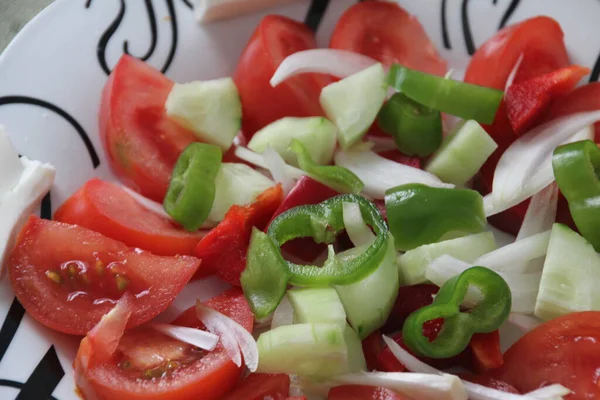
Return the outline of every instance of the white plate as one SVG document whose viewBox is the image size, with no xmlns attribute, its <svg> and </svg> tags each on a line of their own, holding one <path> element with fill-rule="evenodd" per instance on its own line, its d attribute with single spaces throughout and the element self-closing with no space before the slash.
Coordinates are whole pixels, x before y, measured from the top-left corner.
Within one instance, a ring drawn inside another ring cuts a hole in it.
<svg viewBox="0 0 600 400">
<path fill-rule="evenodd" d="M 4 124 L 19 152 L 31 158 L 49 162 L 57 166 L 57 179 L 49 199 L 44 202 L 43 211 L 46 216 L 88 179 L 94 176 L 112 179 L 97 133 L 97 113 L 101 90 L 107 78 L 106 72 L 116 63 L 126 42 L 132 55 L 146 57 L 149 63 L 164 70 L 169 77 L 179 82 L 220 77 L 231 73 L 248 38 L 260 19 L 269 11 L 304 21 L 310 13 L 310 20 L 318 26 L 317 38 L 320 45 L 325 46 L 339 16 L 353 0 L 300 1 L 236 19 L 200 26 L 193 20 L 193 13 L 187 0 L 139 1 L 111 0 L 59 0 L 46 9 L 21 32 L 0 58 L 0 123 Z M 541 14 L 556 18 L 562 26 L 572 62 L 593 68 L 596 80 L 600 67 L 594 68 L 600 49 L 597 19 L 600 14 L 600 3 L 596 0 L 559 1 L 537 0 L 444 0 L 412 1 L 406 0 L 400 2 L 420 20 L 442 54 L 457 71 L 463 71 L 468 62 L 469 55 L 501 26 Z M 0 288 L 0 399 L 75 399 L 71 362 L 76 350 L 77 340 L 49 331 L 32 320 L 14 298 L 8 283 L 3 281 Z M 203 282 L 203 294 L 206 298 L 224 287 Z"/>
</svg>

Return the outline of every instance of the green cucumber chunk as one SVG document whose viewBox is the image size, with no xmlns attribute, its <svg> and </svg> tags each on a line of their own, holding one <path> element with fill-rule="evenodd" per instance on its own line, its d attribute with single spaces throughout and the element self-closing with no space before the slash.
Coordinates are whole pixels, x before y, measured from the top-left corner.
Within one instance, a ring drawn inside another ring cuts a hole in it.
<svg viewBox="0 0 600 400">
<path fill-rule="evenodd" d="M 325 87 L 322 91 L 320 97 L 320 103 L 326 115 L 336 126 L 338 130 L 338 139 L 342 149 L 346 150 L 362 138 L 374 121 L 385 99 L 387 91 L 386 74 L 381 63 L 376 64 L 346 78 Z"/>
<path fill-rule="evenodd" d="M 596 252 L 593 246 L 583 237 L 566 226 L 561 224 L 554 224 L 552 229 L 546 257 L 543 268 L 534 314 L 545 321 L 567 314 L 580 311 L 600 310 L 600 291 L 598 291 L 598 282 L 600 282 L 600 257 Z"/>
<path fill-rule="evenodd" d="M 180 125 L 194 132 L 201 141 L 217 145 L 223 150 L 227 150 L 231 145 L 241 126 L 242 110 L 241 101 L 234 81 L 230 77 L 206 81 L 196 81 L 183 84 L 175 84 L 170 92 L 165 105 L 167 115 Z"/>
<path fill-rule="evenodd" d="M 494 236 L 492 232 L 484 232 L 480 233 L 420 246 L 412 250 L 406 252 L 398 257 L 398 266 L 400 281 L 402 285 L 412 285 L 426 282 L 425 272 L 428 265 L 437 258 L 443 255 L 448 255 L 465 262 L 472 263 L 478 258 L 494 250 L 497 248 Z"/>
<path fill-rule="evenodd" d="M 305 323 L 292 325 L 281 326 L 261 334 L 257 341 L 259 356 L 259 363 L 257 372 L 266 373 L 285 373 L 318 378 L 326 378 L 337 375 L 352 372 L 356 372 L 364 368 L 364 356 L 362 356 L 362 348 L 356 346 L 360 341 L 349 326 L 336 323 Z"/>
<path fill-rule="evenodd" d="M 453 130 L 443 141 L 440 147 L 432 156 L 425 167 L 425 170 L 436 175 L 445 182 L 461 186 L 470 180 L 480 169 L 485 162 L 496 149 L 498 146 L 495 142 L 480 125 L 480 124 L 473 120 L 460 122 Z"/>
<path fill-rule="evenodd" d="M 222 163 L 215 181 L 216 187 L 215 198 L 208 219 L 213 222 L 219 222 L 223 220 L 227 212 L 232 205 L 245 205 L 249 204 L 255 200 L 257 196 L 267 189 L 275 185 L 275 183 L 264 175 L 245 164 L 237 163 Z"/>
<path fill-rule="evenodd" d="M 334 286 L 344 307 L 349 322 L 362 340 L 384 324 L 391 311 L 397 296 L 399 287 L 398 272 L 396 261 L 396 252 L 393 239 L 390 235 L 387 245 L 387 251 L 380 265 L 369 275 L 360 281 L 353 284 Z M 360 246 L 339 254 L 338 257 L 352 257 L 365 251 L 364 247 Z"/>
<path fill-rule="evenodd" d="M 248 144 L 248 148 L 258 153 L 262 153 L 270 146 L 279 153 L 286 163 L 296 166 L 298 166 L 297 158 L 294 152 L 289 149 L 293 139 L 299 140 L 305 147 L 314 162 L 320 165 L 326 165 L 331 163 L 336 145 L 336 129 L 334 123 L 323 117 L 311 117 L 303 118 L 288 117 L 277 120 L 256 132 Z"/>
<path fill-rule="evenodd" d="M 321 288 L 306 288 L 292 289 L 287 292 L 288 298 L 294 310 L 294 323 L 317 323 L 322 322 L 346 324 L 346 313 L 338 295 L 335 289 L 326 287 Z"/>
</svg>

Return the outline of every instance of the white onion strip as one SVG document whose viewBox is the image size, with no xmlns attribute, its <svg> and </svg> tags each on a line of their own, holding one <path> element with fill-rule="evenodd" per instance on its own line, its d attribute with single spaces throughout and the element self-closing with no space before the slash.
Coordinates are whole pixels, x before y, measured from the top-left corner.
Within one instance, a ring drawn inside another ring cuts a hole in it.
<svg viewBox="0 0 600 400">
<path fill-rule="evenodd" d="M 341 79 L 361 71 L 377 63 L 377 61 L 367 56 L 350 51 L 345 50 L 327 49 L 313 49 L 294 53 L 284 59 L 279 66 L 270 81 L 270 85 L 274 87 L 293 76 L 304 73 L 319 73 L 332 75 Z"/>
<path fill-rule="evenodd" d="M 462 382 L 470 400 L 550 400 L 570 393 L 570 390 L 561 385 L 553 385 L 522 395 L 509 393 L 490 388 L 463 380 Z M 418 359 L 400 346 L 393 340 L 388 337 L 384 336 L 382 337 L 397 360 L 409 370 L 418 373 L 445 375 L 442 371 L 430 366 Z"/>
<path fill-rule="evenodd" d="M 525 238 L 514 242 L 486 254 L 476 259 L 473 264 L 483 266 L 496 271 L 502 271 L 514 273 L 519 273 L 526 272 L 523 263 L 545 256 L 547 252 L 551 232 L 549 230 Z"/>
<path fill-rule="evenodd" d="M 243 327 L 235 321 L 215 310 L 205 306 L 197 299 L 196 309 L 197 315 L 201 322 L 204 323 L 208 330 L 219 336 L 221 342 L 227 354 L 238 367 L 241 366 L 241 359 L 240 352 L 248 369 L 252 372 L 256 371 L 258 364 L 258 348 L 256 342 L 250 333 Z"/>
<path fill-rule="evenodd" d="M 272 176 L 274 181 L 281 184 L 285 196 L 288 194 L 294 186 L 295 182 L 294 178 L 290 175 L 287 165 L 281 156 L 272 147 L 268 146 L 262 154 L 264 162 Z"/>
<path fill-rule="evenodd" d="M 505 93 L 512 84 L 520 66 L 523 59 L 523 53 L 521 53 L 509 75 L 505 85 L 505 87 L 504 91 Z"/>
<path fill-rule="evenodd" d="M 376 238 L 374 234 L 364 221 L 359 205 L 356 203 L 343 202 L 343 221 L 348 235 L 355 247 L 372 244 Z"/>
<path fill-rule="evenodd" d="M 377 199 L 381 199 L 385 197 L 385 191 L 391 188 L 401 185 L 411 183 L 421 183 L 434 187 L 449 188 L 453 188 L 454 185 L 442 182 L 437 176 L 425 171 L 389 160 L 371 151 L 357 151 L 353 150 L 345 152 L 340 150 L 336 152 L 334 159 L 336 165 L 344 167 L 348 169 L 360 178 L 365 184 L 363 191 L 367 195 Z"/>
<path fill-rule="evenodd" d="M 244 147 L 237 147 L 235 151 L 235 155 L 239 158 L 243 160 L 260 168 L 266 169 L 268 170 L 269 168 L 262 154 L 254 152 Z M 298 179 L 302 176 L 307 174 L 304 171 L 298 168 L 286 164 L 286 171 L 289 175 L 295 179 Z"/>
<path fill-rule="evenodd" d="M 172 220 L 171 216 L 165 211 L 163 205 L 150 199 L 131 189 L 123 185 L 122 184 L 122 189 L 128 193 L 132 197 L 141 205 L 147 209 L 167 219 Z"/>
<path fill-rule="evenodd" d="M 271 330 L 281 326 L 292 325 L 294 318 L 294 310 L 286 294 L 275 310 L 273 314 L 271 325 Z"/>
<path fill-rule="evenodd" d="M 185 343 L 190 344 L 204 350 L 211 351 L 216 347 L 219 337 L 215 334 L 198 329 L 161 323 L 152 323 L 151 327 L 157 331 L 162 333 L 167 336 Z"/>
<path fill-rule="evenodd" d="M 529 205 L 522 224 L 516 239 L 518 241 L 531 236 L 542 232 L 551 230 L 556 218 L 558 198 L 558 188 L 556 184 L 552 183 L 540 192 L 533 196 Z"/>
</svg>

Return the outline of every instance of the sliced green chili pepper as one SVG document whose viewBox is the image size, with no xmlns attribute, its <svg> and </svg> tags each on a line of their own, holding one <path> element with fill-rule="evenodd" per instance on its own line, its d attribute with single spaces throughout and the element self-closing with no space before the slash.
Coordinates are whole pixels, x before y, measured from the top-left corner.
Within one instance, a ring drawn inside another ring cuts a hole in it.
<svg viewBox="0 0 600 400">
<path fill-rule="evenodd" d="M 485 228 L 487 223 L 483 207 L 483 200 L 480 194 L 474 190 L 460 189 L 435 188 L 420 184 L 407 184 L 387 190 L 385 194 L 385 203 L 390 230 L 395 239 L 396 249 L 404 251 L 410 250 L 425 244 L 429 244 L 467 234 L 482 232 Z"/>
<path fill-rule="evenodd" d="M 346 168 L 338 166 L 323 166 L 316 164 L 303 144 L 298 139 L 293 139 L 291 143 L 290 149 L 296 154 L 300 168 L 306 172 L 312 178 L 330 187 L 339 192 L 346 193 L 360 193 L 364 187 L 364 183 L 356 175 Z"/>
<path fill-rule="evenodd" d="M 556 181 L 560 190 L 568 201 L 570 212 L 578 229 L 585 239 L 593 245 L 596 251 L 600 251 L 600 182 L 598 176 L 600 169 L 600 150 L 594 142 L 587 140 L 559 146 L 555 149 L 552 160 L 553 168 Z"/>
<path fill-rule="evenodd" d="M 254 227 L 251 238 L 247 258 L 247 266 L 240 276 L 240 280 L 244 293 L 253 312 L 257 318 L 263 318 L 273 312 L 285 294 L 287 289 L 287 285 L 289 278 L 289 271 L 286 262 L 283 258 L 279 249 L 272 239 L 266 234 Z"/>
<path fill-rule="evenodd" d="M 473 119 L 482 123 L 489 124 L 493 122 L 495 115 L 503 96 L 503 92 L 498 90 L 453 80 L 429 74 L 395 64 L 391 67 L 388 77 L 388 84 L 417 102 L 431 108 L 466 119 Z"/>
<path fill-rule="evenodd" d="M 215 180 L 221 165 L 222 155 L 220 148 L 214 145 L 201 143 L 193 143 L 182 152 L 173 170 L 169 187 L 163 203 L 166 212 L 187 230 L 192 231 L 199 229 L 210 213 L 215 197 Z"/>
<path fill-rule="evenodd" d="M 434 358 L 449 358 L 461 353 L 468 345 L 473 334 L 491 332 L 499 328 L 507 319 L 511 309 L 511 292 L 509 287 L 502 277 L 492 270 L 479 266 L 468 269 L 447 281 L 441 288 L 431 305 L 422 308 L 412 313 L 403 324 L 402 336 L 404 343 L 413 351 L 419 355 Z M 423 334 L 423 323 L 440 318 L 444 318 L 443 326 L 437 337 L 432 341 Z M 481 295 L 481 300 L 467 312 L 461 312 L 460 307 L 466 297 L 468 290 L 473 287 L 478 289 Z"/>
<path fill-rule="evenodd" d="M 442 140 L 442 124 L 441 113 L 437 110 L 432 109 L 416 102 L 402 93 L 396 93 L 387 101 L 380 111 L 378 117 L 378 125 L 385 132 L 393 136 L 395 142 L 399 149 L 404 153 L 411 156 L 415 155 L 420 157 L 424 157 L 429 155 L 440 147 Z"/>
</svg>

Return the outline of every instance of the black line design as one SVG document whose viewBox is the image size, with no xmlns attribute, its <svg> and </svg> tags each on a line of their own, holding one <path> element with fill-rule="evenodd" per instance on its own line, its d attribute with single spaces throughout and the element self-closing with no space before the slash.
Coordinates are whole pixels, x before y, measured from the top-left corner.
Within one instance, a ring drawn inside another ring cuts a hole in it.
<svg viewBox="0 0 600 400">
<path fill-rule="evenodd" d="M 452 49 L 451 45 L 448 32 L 447 21 L 446 0 L 442 0 L 441 3 L 441 22 L 442 36 L 444 48 L 448 49 Z"/>
<path fill-rule="evenodd" d="M 316 32 L 319 26 L 328 6 L 330 0 L 312 0 L 310 7 L 304 20 L 304 22 L 312 31 Z"/>
<path fill-rule="evenodd" d="M 41 205 L 40 218 L 45 219 L 51 220 L 52 216 L 51 194 L 49 191 L 44 197 L 42 200 Z"/>
<path fill-rule="evenodd" d="M 0 106 L 15 104 L 24 104 L 36 106 L 44 108 L 57 114 L 67 121 L 76 131 L 81 139 L 84 143 L 89 154 L 93 167 L 96 168 L 100 165 L 100 159 L 89 137 L 82 126 L 69 114 L 64 110 L 53 104 L 43 100 L 26 96 L 4 96 L 0 98 Z"/>
<path fill-rule="evenodd" d="M 28 379 L 23 385 L 19 394 L 15 400 L 45 399 L 52 398 L 52 393 L 63 377 L 65 373 L 60 363 L 56 351 L 52 345 Z"/>
<path fill-rule="evenodd" d="M 25 310 L 18 300 L 14 298 L 7 315 L 0 329 L 0 361 L 2 360 L 10 344 L 13 339 L 24 316 Z"/>
<path fill-rule="evenodd" d="M 497 5 L 497 0 L 493 0 L 493 4 L 494 6 Z"/>
<path fill-rule="evenodd" d="M 590 82 L 598 81 L 598 79 L 600 76 L 600 53 L 597 58 L 590 76 L 589 81 Z"/>
<path fill-rule="evenodd" d="M 2 379 L 0 379 L 0 386 L 9 387 L 11 387 L 17 389 L 21 389 L 25 386 L 22 383 L 10 380 Z M 55 396 L 50 395 L 46 398 L 49 400 L 59 400 L 54 397 Z"/>
<path fill-rule="evenodd" d="M 189 0 L 183 0 L 183 2 L 188 8 L 193 9 L 194 9 L 194 7 Z"/>
<path fill-rule="evenodd" d="M 463 34 L 466 48 L 468 54 L 472 56 L 475 52 L 476 48 L 473 41 L 468 14 L 468 4 L 469 0 L 463 0 L 461 8 L 461 18 Z"/>
<path fill-rule="evenodd" d="M 97 47 L 97 58 L 101 68 L 108 76 L 111 72 L 111 68 L 108 65 L 106 58 L 106 50 L 109 42 L 122 23 L 126 12 L 126 5 L 125 0 L 120 0 L 120 8 L 118 13 L 115 18 L 100 37 Z M 166 2 L 169 14 L 168 18 L 170 22 L 172 34 L 170 47 L 165 61 L 161 69 L 161 73 L 166 73 L 172 62 L 176 51 L 178 39 L 178 31 L 176 11 L 173 0 L 165 0 Z M 159 33 L 156 14 L 154 10 L 153 0 L 145 0 L 145 4 L 148 16 L 149 26 L 150 24 L 151 41 L 150 46 L 146 53 L 138 59 L 146 61 L 155 53 Z M 129 43 L 126 39 L 123 43 L 123 52 L 129 55 Z M 90 8 L 93 0 L 87 0 L 86 4 L 86 8 Z M 194 8 L 187 0 L 183 0 L 187 7 Z"/>
<path fill-rule="evenodd" d="M 520 2 L 520 0 L 512 0 L 506 10 L 501 20 L 499 25 L 498 30 L 500 30 L 505 27 L 509 20 L 512 15 L 518 6 Z"/>
</svg>

